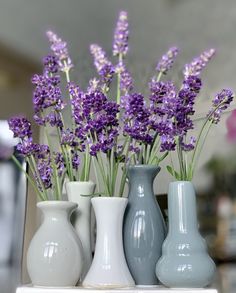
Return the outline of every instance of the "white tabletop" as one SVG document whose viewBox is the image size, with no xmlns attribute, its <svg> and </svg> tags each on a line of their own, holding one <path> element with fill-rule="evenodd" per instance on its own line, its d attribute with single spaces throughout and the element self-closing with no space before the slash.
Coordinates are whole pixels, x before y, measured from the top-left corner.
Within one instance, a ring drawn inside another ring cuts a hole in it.
<svg viewBox="0 0 236 293">
<path fill-rule="evenodd" d="M 99 289 L 84 288 L 80 287 L 62 288 L 47 288 L 33 287 L 29 285 L 30 286 L 19 287 L 17 288 L 16 293 L 73 293 L 100 293 L 104 292 L 106 293 L 110 292 L 117 293 L 125 293 L 123 292 L 132 293 L 150 293 L 150 291 L 154 291 L 160 293 L 169 293 L 167 292 L 176 293 L 199 293 L 197 292 L 206 293 L 218 293 L 217 289 L 209 288 L 200 289 L 192 288 L 187 288 L 189 289 L 183 288 L 177 288 L 175 289 L 165 288 L 161 286 L 152 286 L 142 287 L 137 286 L 133 288 L 113 289 L 107 289 L 103 290 Z"/>
</svg>

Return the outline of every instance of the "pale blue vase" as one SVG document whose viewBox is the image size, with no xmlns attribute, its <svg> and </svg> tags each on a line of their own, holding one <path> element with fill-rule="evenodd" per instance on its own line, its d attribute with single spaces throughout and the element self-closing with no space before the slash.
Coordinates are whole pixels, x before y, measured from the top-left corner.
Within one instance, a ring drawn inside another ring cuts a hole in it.
<svg viewBox="0 0 236 293">
<path fill-rule="evenodd" d="M 153 183 L 154 179 L 160 170 L 161 167 L 149 165 L 138 165 L 129 167 L 128 171 L 129 189 L 128 204 L 124 220 L 124 246 L 127 263 L 136 285 L 156 285 L 158 282 L 155 272 L 156 263 L 161 255 L 161 249 L 165 236 L 165 225 L 161 211 L 155 197 L 153 190 Z"/>
<path fill-rule="evenodd" d="M 192 182 L 184 181 L 170 183 L 168 197 L 168 207 L 169 229 L 167 237 L 163 243 L 162 252 L 162 256 L 159 260 L 156 267 L 156 273 L 158 278 L 165 286 L 173 288 L 177 287 L 186 288 L 203 288 L 211 283 L 215 272 L 215 265 L 207 252 L 206 243 L 199 233 L 196 211 L 196 198 Z"/>
</svg>

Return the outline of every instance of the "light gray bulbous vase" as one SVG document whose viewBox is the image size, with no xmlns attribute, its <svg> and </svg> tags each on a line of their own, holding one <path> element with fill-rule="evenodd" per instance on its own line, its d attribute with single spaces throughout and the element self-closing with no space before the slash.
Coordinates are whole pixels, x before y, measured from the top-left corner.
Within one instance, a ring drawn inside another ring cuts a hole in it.
<svg viewBox="0 0 236 293">
<path fill-rule="evenodd" d="M 153 192 L 153 182 L 156 176 L 160 172 L 160 167 L 149 165 L 137 165 L 129 167 L 128 172 L 129 187 L 128 204 L 124 221 L 124 246 L 127 263 L 136 285 L 156 285 L 158 282 L 155 272 L 156 264 L 161 255 L 161 250 L 162 244 L 165 238 L 165 223 L 160 209 Z"/>
<path fill-rule="evenodd" d="M 38 208 L 43 212 L 43 221 L 30 243 L 27 254 L 27 267 L 29 275 L 34 286 L 55 287 L 68 287 L 76 285 L 82 271 L 83 261 L 82 246 L 78 236 L 70 222 L 70 218 L 72 211 L 76 209 L 77 204 L 75 203 L 64 201 L 45 201 L 37 204 Z"/>
<path fill-rule="evenodd" d="M 158 262 L 156 268 L 156 273 L 158 278 L 165 286 L 173 288 L 203 288 L 211 283 L 215 272 L 215 264 L 208 254 L 206 244 L 204 240 L 199 233 L 196 210 L 196 197 L 194 188 L 192 183 L 187 181 L 178 181 L 169 184 L 168 205 L 169 229 L 168 234 L 163 244 L 162 251 L 162 256 Z"/>
</svg>

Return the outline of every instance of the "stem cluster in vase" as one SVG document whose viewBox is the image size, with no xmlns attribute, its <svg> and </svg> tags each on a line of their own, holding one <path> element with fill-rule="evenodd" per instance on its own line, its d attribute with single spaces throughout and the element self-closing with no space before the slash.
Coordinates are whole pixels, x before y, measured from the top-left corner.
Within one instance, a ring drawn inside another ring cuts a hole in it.
<svg viewBox="0 0 236 293">
<path fill-rule="evenodd" d="M 91 79 L 87 88 L 83 89 L 71 78 L 72 62 L 68 52 L 67 43 L 50 31 L 46 33 L 51 45 L 51 54 L 43 59 L 43 73 L 34 75 L 32 81 L 35 88 L 33 93 L 34 121 L 43 128 L 47 139 L 47 144 L 41 145 L 33 142 L 30 122 L 24 117 L 14 117 L 8 121 L 13 134 L 21 140 L 17 146 L 18 151 L 25 156 L 34 178 L 29 178 L 42 201 L 50 198 L 61 199 L 63 183 L 66 177 L 69 181 L 89 181 L 91 168 L 93 167 L 98 187 L 98 193 L 103 196 L 123 196 L 128 166 L 136 164 L 148 164 L 159 165 L 173 151 L 177 153 L 179 167 L 167 166 L 168 171 L 178 180 L 192 180 L 198 158 L 211 126 L 219 122 L 221 114 L 229 105 L 233 98 L 233 92 L 228 89 L 224 89 L 214 97 L 212 107 L 197 138 L 189 136 L 189 132 L 195 127 L 191 118 L 195 111 L 194 106 L 196 98 L 202 88 L 200 73 L 215 53 L 214 48 L 204 52 L 184 67 L 182 83 L 178 89 L 172 80 L 165 79 L 166 74 L 172 67 L 179 51 L 177 47 L 171 47 L 161 58 L 157 63 L 155 73 L 148 84 L 150 94 L 146 97 L 141 93 L 134 91 L 134 83 L 126 64 L 126 59 L 128 51 L 129 28 L 127 12 L 121 11 L 115 28 L 113 44 L 113 61 L 109 59 L 102 47 L 97 44 L 90 45 L 90 52 L 93 58 L 98 77 Z M 55 148 L 50 134 L 52 130 L 56 133 L 57 142 Z M 65 119 L 65 108 L 69 108 L 70 119 Z M 63 77 L 67 83 L 64 90 L 62 81 Z M 13 160 L 18 164 L 17 160 L 13 155 Z M 116 89 L 114 94 L 113 88 L 113 82 Z"/>
</svg>

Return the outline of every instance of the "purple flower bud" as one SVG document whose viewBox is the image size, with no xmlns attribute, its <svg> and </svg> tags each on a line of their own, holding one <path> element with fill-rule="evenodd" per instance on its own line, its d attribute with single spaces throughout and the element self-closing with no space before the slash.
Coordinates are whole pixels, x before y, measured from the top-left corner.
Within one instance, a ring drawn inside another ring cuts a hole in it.
<svg viewBox="0 0 236 293">
<path fill-rule="evenodd" d="M 223 89 L 221 92 L 216 95 L 212 102 L 212 105 L 213 107 L 208 114 L 207 117 L 212 123 L 217 124 L 220 120 L 222 112 L 227 109 L 232 101 L 233 101 L 234 95 L 233 91 L 229 89 Z"/>
<path fill-rule="evenodd" d="M 58 61 L 57 57 L 49 55 L 43 58 L 43 63 L 45 68 L 45 72 L 48 73 L 57 73 L 59 68 Z"/>
<path fill-rule="evenodd" d="M 201 72 L 214 55 L 215 53 L 215 49 L 209 49 L 201 54 L 200 56 L 193 59 L 191 63 L 185 65 L 185 67 L 183 73 L 185 77 L 189 76 L 190 75 L 196 75 L 196 76 L 200 75 Z"/>
<path fill-rule="evenodd" d="M 101 77 L 103 82 L 108 83 L 110 83 L 115 72 L 114 68 L 112 64 L 107 58 L 105 51 L 98 45 L 97 44 L 94 44 L 90 45 L 90 51 L 94 59 L 94 64 L 96 68 L 98 73 Z"/>
<path fill-rule="evenodd" d="M 164 54 L 159 62 L 157 63 L 156 70 L 164 74 L 166 74 L 168 70 L 172 67 L 176 57 L 179 51 L 177 47 L 173 47 L 169 49 L 166 54 Z"/>
<path fill-rule="evenodd" d="M 20 138 L 20 139 L 29 138 L 32 136 L 31 125 L 31 123 L 23 116 L 15 116 L 17 117 L 12 117 L 12 118 L 8 120 L 9 127 L 12 132 L 13 132 L 14 136 Z"/>
<path fill-rule="evenodd" d="M 121 91 L 122 91 L 126 94 L 133 89 L 133 81 L 131 76 L 129 72 L 126 68 L 124 64 L 121 62 L 120 61 L 116 67 L 116 72 L 119 73 L 120 73 L 120 87 Z"/>
<path fill-rule="evenodd" d="M 51 49 L 52 51 L 58 59 L 59 61 L 58 60 L 59 69 L 62 71 L 69 71 L 73 66 L 73 65 L 69 56 L 67 45 L 67 43 L 57 36 L 54 32 L 50 31 L 49 31 L 46 33 L 50 43 L 51 43 Z"/>
<path fill-rule="evenodd" d="M 128 23 L 128 19 L 127 12 L 123 11 L 121 11 L 119 15 L 119 16 L 116 28 L 115 29 L 114 35 L 113 50 L 113 55 L 115 56 L 120 55 L 120 54 L 124 56 L 127 54 L 128 50 L 128 40 L 129 36 Z"/>
</svg>

